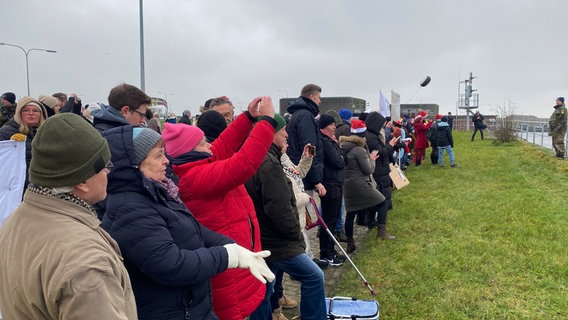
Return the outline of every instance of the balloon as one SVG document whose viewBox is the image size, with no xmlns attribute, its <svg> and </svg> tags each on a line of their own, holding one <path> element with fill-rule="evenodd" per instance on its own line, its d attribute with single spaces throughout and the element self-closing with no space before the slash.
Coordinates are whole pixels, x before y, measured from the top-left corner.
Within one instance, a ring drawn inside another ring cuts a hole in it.
<svg viewBox="0 0 568 320">
<path fill-rule="evenodd" d="M 431 81 L 431 77 L 429 76 L 427 76 L 420 84 L 421 87 L 423 87 L 427 86 L 430 82 Z"/>
</svg>

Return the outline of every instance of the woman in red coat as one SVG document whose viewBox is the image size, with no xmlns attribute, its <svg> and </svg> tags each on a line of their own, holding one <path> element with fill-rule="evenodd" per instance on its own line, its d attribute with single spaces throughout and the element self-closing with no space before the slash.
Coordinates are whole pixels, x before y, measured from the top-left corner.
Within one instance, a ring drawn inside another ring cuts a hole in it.
<svg viewBox="0 0 568 320">
<path fill-rule="evenodd" d="M 270 97 L 254 98 L 249 105 L 248 110 L 237 117 L 220 135 L 211 145 L 207 142 L 203 133 L 199 128 L 182 124 L 165 124 L 163 134 L 167 153 L 171 160 L 174 171 L 179 178 L 179 191 L 182 200 L 200 223 L 212 230 L 232 238 L 239 245 L 254 252 L 261 251 L 260 234 L 259 226 L 253 203 L 244 186 L 244 182 L 254 175 L 263 161 L 272 142 L 276 125 L 274 118 L 274 109 Z M 251 315 L 263 300 L 267 288 L 246 270 L 230 269 L 212 278 L 213 296 L 213 308 L 219 319 L 243 319 Z"/>
<path fill-rule="evenodd" d="M 422 159 L 425 155 L 425 151 L 429 146 L 428 139 L 426 133 L 433 123 L 427 120 L 427 113 L 423 111 L 419 115 L 415 117 L 414 125 L 414 129 L 416 136 L 415 150 L 414 159 L 415 165 L 418 166 L 421 164 Z"/>
</svg>

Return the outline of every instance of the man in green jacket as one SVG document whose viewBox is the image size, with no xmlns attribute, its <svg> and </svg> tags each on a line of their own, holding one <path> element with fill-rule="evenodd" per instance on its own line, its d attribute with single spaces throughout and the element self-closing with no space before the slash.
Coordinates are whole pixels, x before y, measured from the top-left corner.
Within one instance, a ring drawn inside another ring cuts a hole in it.
<svg viewBox="0 0 568 320">
<path fill-rule="evenodd" d="M 553 147 L 556 152 L 556 158 L 564 159 L 566 155 L 565 144 L 565 139 L 567 127 L 567 109 L 564 103 L 564 97 L 558 97 L 556 100 L 555 110 L 551 116 L 549 122 L 549 136 L 552 136 L 552 141 Z"/>
</svg>

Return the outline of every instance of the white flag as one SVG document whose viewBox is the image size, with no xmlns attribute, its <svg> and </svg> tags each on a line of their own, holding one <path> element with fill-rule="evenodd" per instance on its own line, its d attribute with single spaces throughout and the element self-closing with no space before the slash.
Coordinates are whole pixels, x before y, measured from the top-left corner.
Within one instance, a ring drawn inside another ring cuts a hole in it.
<svg viewBox="0 0 568 320">
<path fill-rule="evenodd" d="M 390 117 L 391 114 L 390 109 L 390 105 L 387 99 L 382 93 L 382 91 L 380 91 L 380 98 L 379 105 L 380 109 L 379 113 L 385 117 Z"/>
<path fill-rule="evenodd" d="M 8 140 L 9 141 L 0 141 L 0 163 L 5 164 L 0 167 L 0 174 L 3 178 L 0 181 L 0 227 L 4 221 L 16 208 L 21 203 L 26 173 L 25 142 L 21 142 Z"/>
</svg>

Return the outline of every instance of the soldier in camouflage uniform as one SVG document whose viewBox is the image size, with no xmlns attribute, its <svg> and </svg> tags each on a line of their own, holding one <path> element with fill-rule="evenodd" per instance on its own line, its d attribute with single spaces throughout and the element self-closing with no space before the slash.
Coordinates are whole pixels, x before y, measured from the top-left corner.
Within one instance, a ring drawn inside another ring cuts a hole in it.
<svg viewBox="0 0 568 320">
<path fill-rule="evenodd" d="M 16 98 L 15 94 L 11 92 L 6 92 L 0 96 L 0 127 L 4 126 L 7 123 L 14 117 L 16 106 L 15 102 Z"/>
<path fill-rule="evenodd" d="M 552 136 L 552 141 L 553 147 L 556 152 L 556 158 L 564 159 L 566 154 L 565 145 L 565 138 L 567 127 L 567 109 L 564 103 L 564 97 L 559 97 L 556 101 L 555 110 L 551 116 L 549 122 L 549 136 Z"/>
</svg>

